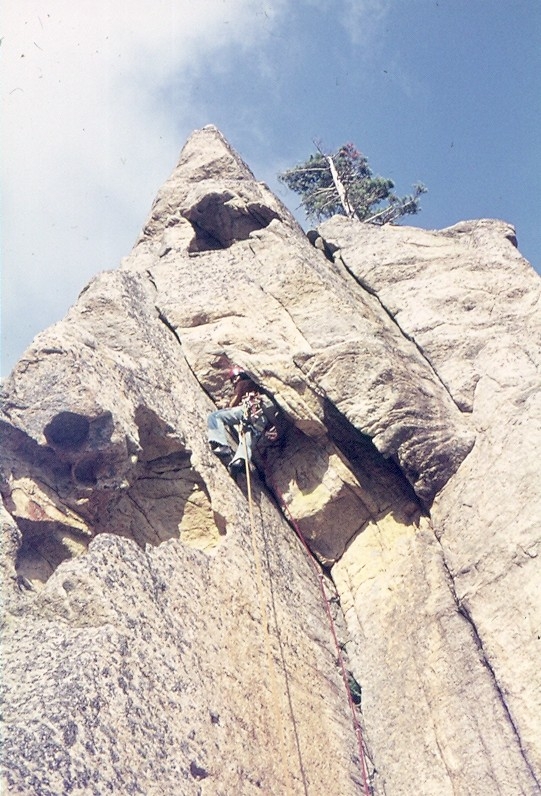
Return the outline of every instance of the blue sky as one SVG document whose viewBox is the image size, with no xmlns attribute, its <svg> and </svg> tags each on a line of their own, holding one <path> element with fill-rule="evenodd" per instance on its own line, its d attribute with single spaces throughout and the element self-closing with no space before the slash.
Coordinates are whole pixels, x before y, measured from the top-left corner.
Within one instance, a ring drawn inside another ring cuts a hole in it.
<svg viewBox="0 0 541 796">
<path fill-rule="evenodd" d="M 184 141 L 193 130 L 211 122 L 217 125 L 252 168 L 295 211 L 299 200 L 276 181 L 276 173 L 306 158 L 317 138 L 329 152 L 351 140 L 366 154 L 375 173 L 394 179 L 398 193 L 408 193 L 413 183 L 421 180 L 430 190 L 422 199 L 422 212 L 406 222 L 431 229 L 447 227 L 463 219 L 497 217 L 515 224 L 520 250 L 541 273 L 540 191 L 541 161 L 541 3 L 537 0 L 272 0 L 80 0 L 19 0 L 2 9 L 0 24 L 2 123 L 2 375 L 6 375 L 37 333 L 62 317 L 92 275 L 115 267 L 130 251 L 156 193 L 174 167 Z"/>
</svg>

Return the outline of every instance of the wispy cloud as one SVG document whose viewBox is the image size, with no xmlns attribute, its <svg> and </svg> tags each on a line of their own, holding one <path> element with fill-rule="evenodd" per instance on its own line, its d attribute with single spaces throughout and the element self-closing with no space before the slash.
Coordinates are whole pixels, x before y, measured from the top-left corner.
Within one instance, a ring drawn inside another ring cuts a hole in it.
<svg viewBox="0 0 541 796">
<path fill-rule="evenodd" d="M 107 0 L 49 0 L 19 0 L 3 11 L 0 54 L 3 113 L 2 160 L 3 359 L 9 368 L 37 331 L 61 317 L 93 272 L 114 267 L 131 246 L 156 191 L 174 165 L 175 154 L 192 125 L 201 123 L 190 114 L 190 76 L 205 57 L 223 58 L 229 47 L 252 49 L 269 35 L 287 7 L 287 0 L 260 2 L 249 0 L 133 0 L 128 4 Z M 175 108 L 160 103 L 164 86 L 173 79 L 185 92 L 186 102 Z"/>
<path fill-rule="evenodd" d="M 115 267 L 132 246 L 156 192 L 172 169 L 181 144 L 194 127 L 217 120 L 205 117 L 205 83 L 212 62 L 214 74 L 229 72 L 232 52 L 246 54 L 246 81 L 259 69 L 268 93 L 282 91 L 285 85 L 276 47 L 266 45 L 288 36 L 288 12 L 307 15 L 325 11 L 345 27 L 352 40 L 368 53 L 388 12 L 391 0 L 172 0 L 92 0 L 18 0 L 3 7 L 0 52 L 0 87 L 2 102 L 2 304 L 2 372 L 6 374 L 36 333 L 63 316 L 91 275 Z M 264 115 L 255 118 L 248 102 L 232 123 L 257 140 L 266 134 Z"/>
<path fill-rule="evenodd" d="M 341 15 L 341 22 L 354 43 L 371 50 L 376 46 L 387 18 L 392 9 L 393 0 L 344 0 Z"/>
</svg>

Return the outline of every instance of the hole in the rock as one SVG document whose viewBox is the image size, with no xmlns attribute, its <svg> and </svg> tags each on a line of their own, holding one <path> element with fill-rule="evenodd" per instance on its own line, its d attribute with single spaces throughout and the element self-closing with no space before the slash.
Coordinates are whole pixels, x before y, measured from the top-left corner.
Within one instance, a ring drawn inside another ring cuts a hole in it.
<svg viewBox="0 0 541 796">
<path fill-rule="evenodd" d="M 225 248 L 221 240 L 215 237 L 208 231 L 205 228 L 194 221 L 191 222 L 195 233 L 194 237 L 190 243 L 188 249 L 189 252 L 198 252 L 220 250 Z"/>
<path fill-rule="evenodd" d="M 70 492 L 60 499 L 59 508 L 65 502 L 76 514 L 83 530 L 79 533 L 76 528 L 60 520 L 40 520 L 40 507 L 37 503 L 33 516 L 22 517 L 8 496 L 4 500 L 22 534 L 22 542 L 15 561 L 16 572 L 35 587 L 43 585 L 63 561 L 84 554 L 91 539 L 100 533 L 111 533 L 133 540 L 143 550 L 147 544 L 157 546 L 170 539 L 179 539 L 186 545 L 202 550 L 209 550 L 218 545 L 226 533 L 226 521 L 220 514 L 213 511 L 210 497 L 203 479 L 192 465 L 190 452 L 180 448 L 182 444 L 169 426 L 156 418 L 151 411 L 138 412 L 142 440 L 146 443 L 128 489 L 104 490 L 95 488 L 99 469 L 106 464 L 102 455 L 86 456 L 73 465 Z M 52 471 L 44 472 L 29 466 L 27 478 L 50 482 Z M 160 450 L 166 454 L 148 460 Z M 19 490 L 27 488 L 21 484 Z"/>
<path fill-rule="evenodd" d="M 85 417 L 79 414 L 68 411 L 64 411 L 55 416 L 48 425 L 44 428 L 44 434 L 49 444 L 58 448 L 69 450 L 77 449 L 85 442 L 88 437 L 90 426 L 89 420 Z"/>
<path fill-rule="evenodd" d="M 228 191 L 206 195 L 196 204 L 185 212 L 185 217 L 193 226 L 195 234 L 188 251 L 195 252 L 207 251 L 231 247 L 233 243 L 247 239 L 251 232 L 267 227 L 273 219 L 278 218 L 277 213 L 263 204 L 255 202 L 246 202 L 239 197 Z"/>
<path fill-rule="evenodd" d="M 96 485 L 97 481 L 97 475 L 100 463 L 98 458 L 92 457 L 81 460 L 74 465 L 72 472 L 75 482 L 80 485 L 88 487 Z"/>
</svg>

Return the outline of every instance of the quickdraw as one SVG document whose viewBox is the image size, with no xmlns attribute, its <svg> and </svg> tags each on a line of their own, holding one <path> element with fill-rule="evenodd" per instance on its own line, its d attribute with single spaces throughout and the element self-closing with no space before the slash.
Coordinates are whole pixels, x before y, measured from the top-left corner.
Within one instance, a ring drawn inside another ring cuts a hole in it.
<svg viewBox="0 0 541 796">
<path fill-rule="evenodd" d="M 253 392 L 249 392 L 244 395 L 241 402 L 243 409 L 243 418 L 250 423 L 262 416 L 263 412 L 263 403 L 261 394 Z"/>
<path fill-rule="evenodd" d="M 243 408 L 243 425 L 253 429 L 259 434 L 263 435 L 266 442 L 271 444 L 277 442 L 280 436 L 280 432 L 278 425 L 279 410 L 275 403 L 269 398 L 259 393 L 249 392 L 243 398 L 241 404 Z"/>
</svg>

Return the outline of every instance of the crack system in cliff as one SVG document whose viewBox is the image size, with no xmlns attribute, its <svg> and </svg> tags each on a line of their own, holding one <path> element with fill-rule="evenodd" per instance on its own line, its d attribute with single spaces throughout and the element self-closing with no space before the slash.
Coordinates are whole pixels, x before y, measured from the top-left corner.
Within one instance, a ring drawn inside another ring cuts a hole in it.
<svg viewBox="0 0 541 796">
<path fill-rule="evenodd" d="M 398 329 L 403 337 L 415 347 L 419 354 L 428 365 L 431 372 L 444 389 L 459 412 L 464 413 L 465 409 L 458 404 L 453 395 L 448 385 L 443 380 L 429 357 L 414 337 L 404 330 L 396 317 L 384 303 L 377 291 L 368 285 L 365 280 L 355 274 L 352 268 L 348 266 L 339 247 L 331 245 L 317 232 L 317 238 L 312 238 L 311 242 L 315 247 L 320 249 L 326 258 L 330 261 L 336 264 L 340 263 L 355 283 L 370 295 L 374 297 L 383 311 Z M 319 246 L 315 246 L 317 242 L 321 242 Z"/>
<path fill-rule="evenodd" d="M 531 776 L 541 792 L 541 783 L 536 774 L 534 766 L 532 765 L 524 748 L 519 730 L 515 722 L 510 708 L 505 697 L 503 689 L 499 682 L 494 668 L 491 664 L 484 648 L 483 642 L 473 618 L 465 604 L 459 597 L 457 592 L 454 578 L 447 561 L 443 547 L 438 539 L 441 551 L 442 564 L 447 576 L 449 589 L 455 603 L 457 612 L 468 625 L 483 665 L 488 673 L 499 702 L 502 707 L 518 749 Z"/>
</svg>

